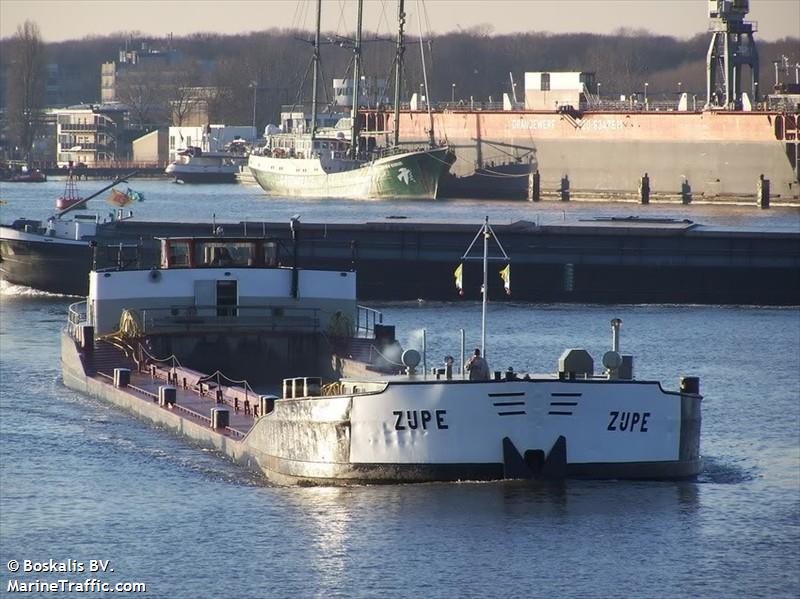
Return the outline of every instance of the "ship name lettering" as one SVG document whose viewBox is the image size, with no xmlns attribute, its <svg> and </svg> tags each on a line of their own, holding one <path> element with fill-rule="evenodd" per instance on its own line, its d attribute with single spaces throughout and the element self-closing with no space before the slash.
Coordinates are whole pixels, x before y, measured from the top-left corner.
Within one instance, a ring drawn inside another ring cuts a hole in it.
<svg viewBox="0 0 800 599">
<path fill-rule="evenodd" d="M 426 431 L 429 427 L 441 430 L 450 428 L 445 422 L 446 410 L 435 410 L 432 412 L 428 410 L 396 410 L 391 413 L 395 416 L 395 430 L 416 430 L 420 428 Z"/>
<path fill-rule="evenodd" d="M 551 130 L 555 128 L 555 121 L 547 119 L 535 119 L 531 120 L 525 119 L 516 119 L 511 122 L 511 128 L 515 130 Z"/>
<path fill-rule="evenodd" d="M 650 412 L 609 411 L 610 420 L 606 430 L 611 431 L 618 431 L 623 432 L 628 431 L 633 432 L 638 430 L 640 432 L 648 432 L 647 421 L 651 414 Z"/>
</svg>

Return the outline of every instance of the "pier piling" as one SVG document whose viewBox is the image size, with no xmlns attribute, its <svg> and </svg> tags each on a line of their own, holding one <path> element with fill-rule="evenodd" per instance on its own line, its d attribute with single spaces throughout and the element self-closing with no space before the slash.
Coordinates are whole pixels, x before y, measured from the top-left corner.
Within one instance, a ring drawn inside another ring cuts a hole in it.
<svg viewBox="0 0 800 599">
<path fill-rule="evenodd" d="M 561 201 L 570 201 L 570 183 L 568 175 L 564 175 L 561 180 L 560 193 L 560 197 Z"/>
<path fill-rule="evenodd" d="M 650 183 L 649 176 L 647 172 L 645 172 L 644 176 L 641 178 L 639 186 L 639 193 L 641 204 L 645 205 L 649 204 L 650 194 Z"/>
<path fill-rule="evenodd" d="M 529 174 L 528 191 L 528 200 L 531 201 L 536 202 L 540 201 L 541 197 L 541 177 L 538 169 Z"/>
<path fill-rule="evenodd" d="M 768 209 L 770 206 L 770 179 L 765 179 L 763 174 L 761 173 L 757 182 L 756 193 L 757 201 L 761 209 Z"/>
<path fill-rule="evenodd" d="M 688 179 L 684 179 L 681 185 L 681 196 L 682 204 L 687 205 L 691 203 L 692 199 L 692 195 L 691 186 L 688 181 Z"/>
</svg>

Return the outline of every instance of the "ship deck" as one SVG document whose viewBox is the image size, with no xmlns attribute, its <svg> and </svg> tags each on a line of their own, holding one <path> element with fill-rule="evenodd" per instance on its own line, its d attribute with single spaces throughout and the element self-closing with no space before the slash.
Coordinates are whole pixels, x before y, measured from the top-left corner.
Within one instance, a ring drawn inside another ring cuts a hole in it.
<svg viewBox="0 0 800 599">
<path fill-rule="evenodd" d="M 224 428 L 215 429 L 217 433 L 235 440 L 240 440 L 248 433 L 257 419 L 258 409 L 258 395 L 236 386 L 225 387 L 221 399 L 217 397 L 217 385 L 214 381 L 198 383 L 196 379 L 203 374 L 183 368 L 170 368 L 151 366 L 149 372 L 139 372 L 135 364 L 116 347 L 103 341 L 97 341 L 93 351 L 82 354 L 87 376 L 113 386 L 114 368 L 130 368 L 130 382 L 127 387 L 131 394 L 140 397 L 142 401 L 149 401 L 158 405 L 159 386 L 170 384 L 170 378 L 179 383 L 173 385 L 176 389 L 176 400 L 174 406 L 163 408 L 196 422 L 211 426 L 210 409 L 217 407 L 228 407 L 230 416 L 229 425 Z M 245 400 L 249 402 L 245 411 Z"/>
</svg>

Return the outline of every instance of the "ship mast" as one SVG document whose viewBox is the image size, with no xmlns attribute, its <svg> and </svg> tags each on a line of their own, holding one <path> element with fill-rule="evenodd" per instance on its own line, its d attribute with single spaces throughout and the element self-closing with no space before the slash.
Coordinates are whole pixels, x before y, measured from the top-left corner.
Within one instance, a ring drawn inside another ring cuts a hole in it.
<svg viewBox="0 0 800 599">
<path fill-rule="evenodd" d="M 359 155 L 359 137 L 358 116 L 359 98 L 360 92 L 359 88 L 360 82 L 361 52 L 362 16 L 363 0 L 358 0 L 357 26 L 354 50 L 353 75 L 353 94 L 351 116 L 351 137 L 350 158 L 357 159 Z"/>
<path fill-rule="evenodd" d="M 483 356 L 485 359 L 487 354 L 486 339 L 486 326 L 488 299 L 488 261 L 500 260 L 510 264 L 510 259 L 489 223 L 487 215 L 482 226 L 461 258 L 462 263 L 467 260 L 482 260 L 483 277 L 481 289 L 482 301 L 481 324 L 481 344 L 480 348 Z M 481 257 L 471 257 L 470 254 L 477 241 L 481 236 L 483 240 L 483 251 Z M 500 250 L 502 257 L 489 257 L 489 244 L 490 238 L 494 240 Z"/>
<path fill-rule="evenodd" d="M 405 21 L 404 0 L 398 0 L 398 31 L 395 63 L 396 61 L 395 79 L 394 112 L 394 145 L 396 148 L 399 144 L 400 99 L 404 48 L 404 27 Z"/>
<path fill-rule="evenodd" d="M 433 119 L 427 75 L 424 49 L 422 28 L 419 1 L 417 0 L 417 16 L 419 32 L 419 40 L 425 95 L 428 115 L 429 119 L 429 127 L 428 131 L 429 135 L 429 145 L 431 148 L 435 147 L 434 121 Z"/>
<path fill-rule="evenodd" d="M 315 141 L 317 129 L 317 115 L 318 91 L 317 86 L 319 77 L 318 75 L 320 56 L 320 39 L 321 17 L 321 0 L 317 0 L 316 17 L 316 27 L 314 43 L 313 62 L 312 104 L 311 123 L 311 141 Z"/>
</svg>

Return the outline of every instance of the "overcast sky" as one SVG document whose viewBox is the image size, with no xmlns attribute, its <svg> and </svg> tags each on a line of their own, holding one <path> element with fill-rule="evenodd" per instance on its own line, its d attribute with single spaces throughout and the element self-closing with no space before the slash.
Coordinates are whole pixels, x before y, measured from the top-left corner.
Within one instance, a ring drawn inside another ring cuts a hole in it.
<svg viewBox="0 0 800 599">
<path fill-rule="evenodd" d="M 300 26 L 307 29 L 312 27 L 313 0 L 0 0 L 0 37 L 12 36 L 18 26 L 28 18 L 38 23 L 44 40 L 50 42 L 121 31 L 140 31 L 145 35 L 162 36 L 172 33 L 178 36 L 201 31 L 227 34 L 281 27 Z M 495 33 L 526 31 L 610 33 L 621 27 L 646 29 L 661 34 L 684 38 L 706 31 L 708 1 L 702 0 L 426 0 L 423 4 L 427 13 L 427 26 L 423 18 L 423 31 L 443 32 L 489 24 Z M 789 36 L 800 37 L 800 0 L 751 0 L 750 20 L 758 22 L 757 39 L 772 40 Z M 354 28 L 355 0 L 323 0 L 323 29 L 344 32 Z M 395 0 L 365 0 L 364 29 L 386 32 L 396 10 Z M 417 0 L 406 0 L 406 10 L 409 14 L 408 29 L 412 35 L 418 31 L 416 13 Z"/>
</svg>

